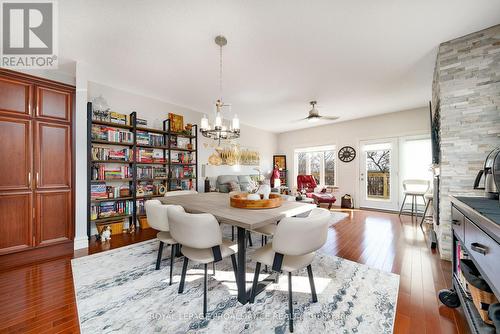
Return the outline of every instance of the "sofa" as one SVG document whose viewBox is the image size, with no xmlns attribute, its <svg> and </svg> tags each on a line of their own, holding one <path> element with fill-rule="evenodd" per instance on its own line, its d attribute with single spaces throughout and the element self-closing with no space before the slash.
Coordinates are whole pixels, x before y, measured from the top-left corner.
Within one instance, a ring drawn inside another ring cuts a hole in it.
<svg viewBox="0 0 500 334">
<path fill-rule="evenodd" d="M 240 190 L 246 192 L 251 190 L 255 188 L 256 184 L 256 180 L 254 178 L 258 177 L 257 175 L 253 176 L 247 175 L 219 175 L 216 180 L 216 188 L 219 192 L 224 193 L 230 193 L 230 182 L 234 182 L 240 186 Z"/>
</svg>

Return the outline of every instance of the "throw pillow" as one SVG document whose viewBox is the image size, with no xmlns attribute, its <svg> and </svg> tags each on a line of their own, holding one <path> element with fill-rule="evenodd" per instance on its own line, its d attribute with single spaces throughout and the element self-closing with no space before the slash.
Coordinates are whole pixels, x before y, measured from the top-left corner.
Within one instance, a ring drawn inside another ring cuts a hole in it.
<svg viewBox="0 0 500 334">
<path fill-rule="evenodd" d="M 230 192 L 237 191 L 241 191 L 240 185 L 236 182 L 234 181 L 232 181 L 228 183 L 229 188 Z"/>
</svg>

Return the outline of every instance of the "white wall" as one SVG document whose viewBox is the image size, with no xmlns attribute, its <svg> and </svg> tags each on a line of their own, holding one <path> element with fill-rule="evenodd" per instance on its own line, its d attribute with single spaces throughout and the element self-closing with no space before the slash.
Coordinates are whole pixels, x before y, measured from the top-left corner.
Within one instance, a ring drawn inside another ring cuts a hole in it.
<svg viewBox="0 0 500 334">
<path fill-rule="evenodd" d="M 339 188 L 337 195 L 350 194 L 354 196 L 356 208 L 358 207 L 359 179 L 359 140 L 377 139 L 430 133 L 429 113 L 427 107 L 386 114 L 311 128 L 282 133 L 278 135 L 278 153 L 287 155 L 288 179 L 289 184 L 294 184 L 294 150 L 299 148 L 328 145 L 335 145 L 337 150 L 344 146 L 352 146 L 357 152 L 356 158 L 351 163 L 346 163 L 336 160 L 336 181 Z M 340 206 L 340 200 L 336 203 Z"/>
</svg>

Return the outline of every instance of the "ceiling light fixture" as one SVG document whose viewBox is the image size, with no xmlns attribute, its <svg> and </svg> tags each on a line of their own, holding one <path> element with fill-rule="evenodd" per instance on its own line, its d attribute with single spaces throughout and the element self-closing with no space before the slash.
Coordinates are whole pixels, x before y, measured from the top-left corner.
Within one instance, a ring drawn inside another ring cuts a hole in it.
<svg viewBox="0 0 500 334">
<path fill-rule="evenodd" d="M 225 125 L 222 116 L 222 108 L 227 106 L 231 112 L 231 105 L 227 104 L 222 101 L 222 68 L 223 70 L 222 61 L 222 49 L 227 43 L 227 39 L 223 36 L 220 35 L 215 38 L 215 43 L 219 46 L 220 50 L 219 75 L 219 97 L 215 104 L 216 110 L 215 117 L 215 121 L 213 125 L 211 125 L 206 114 L 203 115 L 200 126 L 200 131 L 204 137 L 210 138 L 219 141 L 219 145 L 222 139 L 223 140 L 240 138 L 240 126 L 238 117 L 235 114 L 229 126 Z"/>
</svg>

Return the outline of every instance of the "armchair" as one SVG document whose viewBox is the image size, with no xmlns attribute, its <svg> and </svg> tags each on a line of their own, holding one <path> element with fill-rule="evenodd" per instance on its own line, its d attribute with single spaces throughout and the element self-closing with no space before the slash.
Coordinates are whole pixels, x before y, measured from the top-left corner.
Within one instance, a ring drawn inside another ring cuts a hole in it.
<svg viewBox="0 0 500 334">
<path fill-rule="evenodd" d="M 329 205 L 327 209 L 331 209 L 332 205 L 336 202 L 336 197 L 332 194 L 327 192 L 326 189 L 322 189 L 317 185 L 316 181 L 312 175 L 297 175 L 297 189 L 301 192 L 305 190 L 306 197 L 314 199 L 314 200 L 318 207 L 319 207 L 321 203 L 325 203 Z"/>
</svg>

